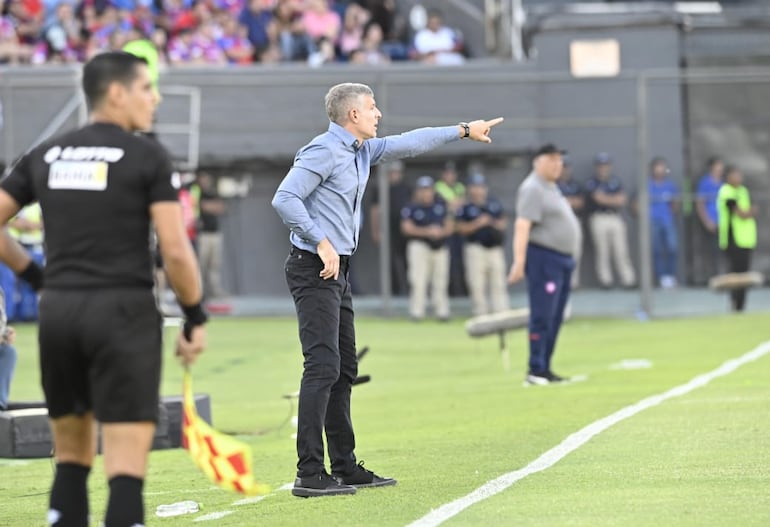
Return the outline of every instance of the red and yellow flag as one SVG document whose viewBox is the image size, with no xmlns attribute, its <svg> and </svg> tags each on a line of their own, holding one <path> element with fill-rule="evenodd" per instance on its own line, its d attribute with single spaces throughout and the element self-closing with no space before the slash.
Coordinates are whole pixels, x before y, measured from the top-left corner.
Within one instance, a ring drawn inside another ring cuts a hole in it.
<svg viewBox="0 0 770 527">
<path fill-rule="evenodd" d="M 248 445 L 214 429 L 198 416 L 193 397 L 191 374 L 188 369 L 184 374 L 183 389 L 183 407 L 182 446 L 189 451 L 191 457 L 195 463 L 210 479 L 222 488 L 250 496 L 265 494 L 270 491 L 268 486 L 255 481 L 252 469 L 252 451 Z"/>
</svg>

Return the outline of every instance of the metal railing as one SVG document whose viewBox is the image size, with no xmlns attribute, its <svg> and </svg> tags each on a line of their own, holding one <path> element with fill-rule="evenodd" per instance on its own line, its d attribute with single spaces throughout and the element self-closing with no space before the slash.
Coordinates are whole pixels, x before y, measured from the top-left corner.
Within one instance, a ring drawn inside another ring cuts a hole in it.
<svg viewBox="0 0 770 527">
<path fill-rule="evenodd" d="M 3 155 L 6 165 L 10 166 L 14 160 L 52 136 L 63 131 L 64 126 L 76 116 L 77 127 L 84 125 L 87 120 L 87 107 L 80 88 L 80 72 L 68 79 L 57 76 L 45 76 L 35 79 L 17 79 L 8 75 L 2 81 L 3 107 Z M 54 87 L 73 91 L 72 95 L 64 103 L 52 116 L 30 142 L 20 149 L 17 143 L 16 130 L 17 109 L 14 104 L 14 92 L 42 87 L 47 88 Z M 185 97 L 189 99 L 186 115 L 177 122 L 169 122 L 161 121 L 155 124 L 155 132 L 161 135 L 188 135 L 185 158 L 180 163 L 187 169 L 197 169 L 200 153 L 201 89 L 193 86 L 160 85 L 159 90 L 163 97 Z"/>
</svg>

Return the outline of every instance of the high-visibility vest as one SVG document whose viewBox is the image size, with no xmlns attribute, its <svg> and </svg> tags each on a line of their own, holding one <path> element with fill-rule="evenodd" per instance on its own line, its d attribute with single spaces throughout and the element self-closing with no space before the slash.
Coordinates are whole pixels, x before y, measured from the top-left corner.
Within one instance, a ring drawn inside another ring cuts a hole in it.
<svg viewBox="0 0 770 527">
<path fill-rule="evenodd" d="M 446 202 L 450 202 L 465 195 L 465 187 L 462 183 L 458 182 L 451 186 L 441 179 L 434 186 L 435 190 Z"/>
<path fill-rule="evenodd" d="M 756 247 L 757 241 L 757 235 L 756 222 L 754 218 L 742 218 L 735 213 L 731 213 L 727 205 L 727 200 L 735 200 L 737 207 L 743 210 L 748 210 L 751 206 L 749 191 L 745 186 L 735 187 L 729 184 L 723 184 L 720 188 L 717 198 L 717 205 L 719 224 L 719 245 L 721 249 L 727 249 L 729 242 L 729 229 L 731 225 L 733 238 L 736 246 L 740 248 L 752 249 Z"/>
</svg>

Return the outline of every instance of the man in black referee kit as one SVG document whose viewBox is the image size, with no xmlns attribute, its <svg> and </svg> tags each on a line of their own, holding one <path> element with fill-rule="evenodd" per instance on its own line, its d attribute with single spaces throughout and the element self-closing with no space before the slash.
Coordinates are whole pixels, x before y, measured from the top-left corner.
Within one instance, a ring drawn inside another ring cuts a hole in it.
<svg viewBox="0 0 770 527">
<path fill-rule="evenodd" d="M 100 53 L 84 66 L 82 85 L 91 115 L 90 125 L 47 141 L 22 157 L 0 185 L 0 224 L 5 224 L 21 207 L 38 200 L 42 206 L 46 235 L 47 264 L 44 272 L 32 263 L 24 250 L 4 232 L 0 236 L 0 259 L 41 292 L 39 338 L 42 382 L 51 423 L 57 469 L 50 495 L 48 524 L 58 527 L 86 527 L 89 523 L 87 480 L 95 453 L 95 424 L 101 422 L 104 465 L 110 489 L 104 525 L 108 527 L 132 527 L 144 525 L 143 483 L 158 411 L 161 364 L 162 321 L 154 300 L 149 235 L 151 221 L 156 230 L 166 270 L 186 317 L 184 330 L 177 341 L 177 353 L 187 365 L 204 349 L 206 315 L 201 306 L 200 272 L 182 222 L 181 210 L 171 183 L 172 169 L 168 156 L 159 144 L 133 132 L 150 129 L 157 100 L 144 60 L 123 52 Z"/>
<path fill-rule="evenodd" d="M 379 477 L 356 460 L 354 435 L 350 412 L 351 386 L 357 375 L 357 365 L 353 305 L 348 275 L 350 255 L 355 251 L 359 237 L 362 201 L 371 165 L 417 155 L 464 138 L 490 144 L 489 132 L 504 119 L 480 120 L 448 126 L 413 130 L 402 134 L 377 138 L 377 127 L 382 114 L 376 105 L 373 90 L 364 84 L 344 83 L 332 87 L 325 96 L 325 104 L 329 122 L 328 129 L 299 150 L 289 171 L 277 190 L 271 203 L 290 230 L 291 249 L 285 265 L 287 284 L 294 299 L 299 325 L 299 334 L 305 361 L 299 398 L 297 448 L 298 453 L 297 474 L 292 494 L 302 497 L 355 493 L 357 488 L 394 485 L 395 479 Z M 325 430 L 332 474 L 325 471 L 323 435 Z"/>
<path fill-rule="evenodd" d="M 565 380 L 551 370 L 551 361 L 571 287 L 571 276 L 575 266 L 574 256 L 580 241 L 580 229 L 578 220 L 569 203 L 556 184 L 563 167 L 562 151 L 550 143 L 538 149 L 534 156 L 532 172 L 518 188 L 513 243 L 513 262 L 508 279 L 509 283 L 516 283 L 526 276 L 530 308 L 529 335 L 530 352 L 529 359 L 529 369 L 525 382 L 531 385 L 544 385 Z"/>
</svg>

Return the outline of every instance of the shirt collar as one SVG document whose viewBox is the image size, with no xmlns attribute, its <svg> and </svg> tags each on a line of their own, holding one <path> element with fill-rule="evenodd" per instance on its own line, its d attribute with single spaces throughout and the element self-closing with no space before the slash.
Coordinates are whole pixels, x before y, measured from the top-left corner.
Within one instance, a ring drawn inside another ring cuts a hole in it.
<svg viewBox="0 0 770 527">
<path fill-rule="evenodd" d="M 337 137 L 342 140 L 343 144 L 350 147 L 356 152 L 361 146 L 361 142 L 347 130 L 341 126 L 334 122 L 330 122 L 328 129 L 328 131 Z"/>
</svg>

